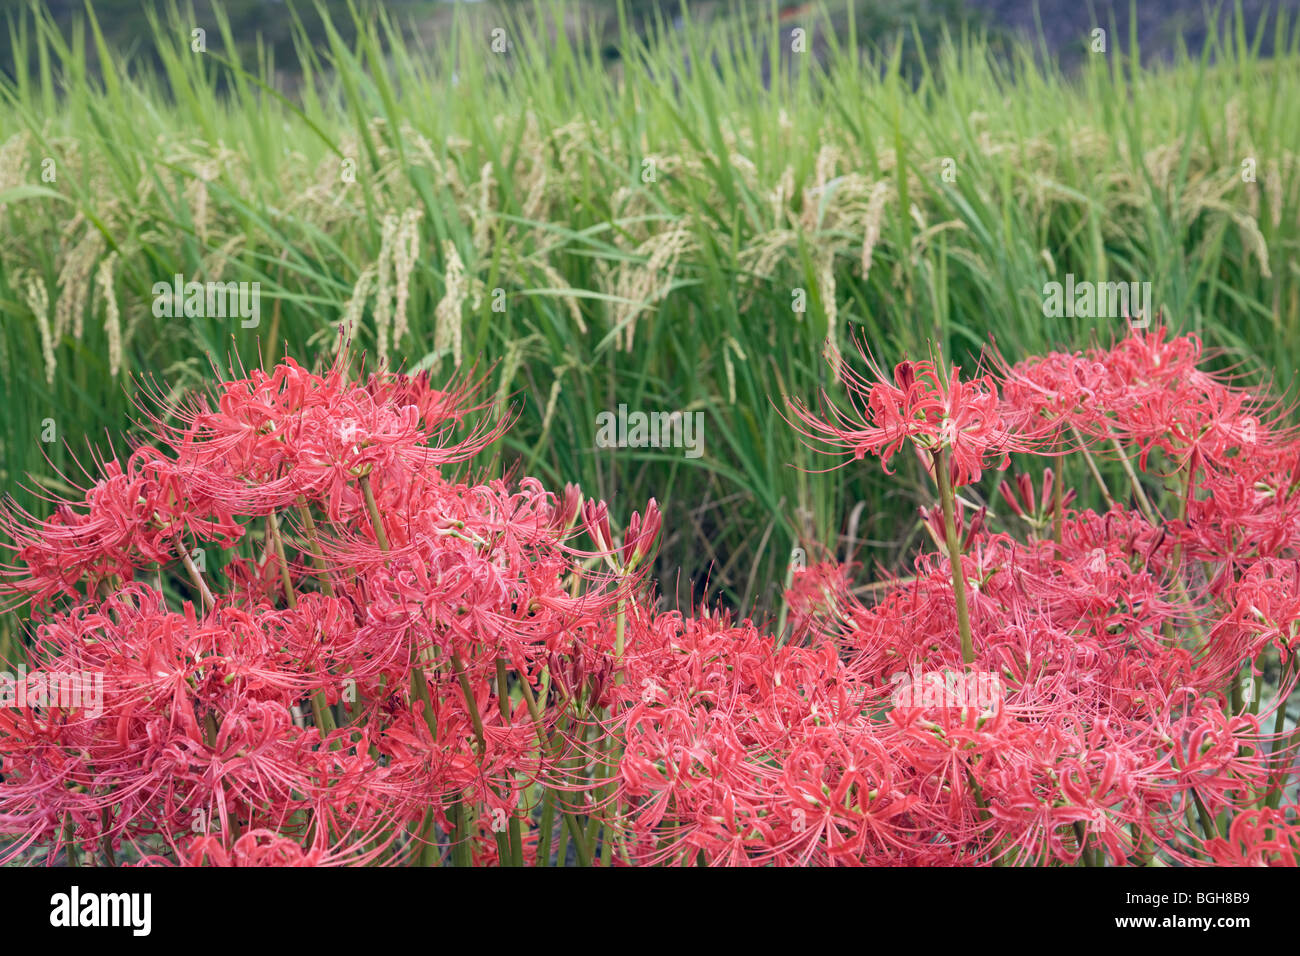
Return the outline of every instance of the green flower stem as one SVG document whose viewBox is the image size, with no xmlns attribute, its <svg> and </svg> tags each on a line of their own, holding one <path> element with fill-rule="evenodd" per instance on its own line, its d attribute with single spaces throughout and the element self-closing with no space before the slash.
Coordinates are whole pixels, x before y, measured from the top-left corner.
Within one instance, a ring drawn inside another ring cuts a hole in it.
<svg viewBox="0 0 1300 956">
<path fill-rule="evenodd" d="M 1094 866 L 1087 843 L 1087 837 L 1086 830 L 1082 821 L 1075 820 L 1073 824 L 1073 828 L 1080 852 L 1080 861 L 1084 867 L 1090 867 Z"/>
<path fill-rule="evenodd" d="M 182 563 L 199 593 L 204 611 L 211 611 L 215 605 L 215 600 L 200 571 L 182 545 L 180 558 Z"/>
<path fill-rule="evenodd" d="M 328 573 L 328 569 L 319 540 L 319 533 L 310 509 L 304 499 L 300 497 L 296 507 L 300 518 L 303 523 L 309 545 L 313 558 L 313 562 L 321 573 L 321 590 L 327 597 L 334 597 L 335 593 Z"/>
<path fill-rule="evenodd" d="M 543 790 L 538 849 L 535 865 L 539 867 L 544 867 L 548 864 L 549 860 L 554 823 L 555 801 L 555 792 L 553 788 L 544 786 Z"/>
<path fill-rule="evenodd" d="M 949 455 L 946 448 L 940 447 L 934 456 L 935 471 L 943 517 L 946 543 L 951 569 L 963 661 L 967 668 L 975 661 L 975 653 L 973 648 L 961 551 L 955 526 L 954 497 L 949 471 Z"/>
<path fill-rule="evenodd" d="M 553 740 L 546 732 L 539 705 L 526 678 L 521 676 L 520 685 L 527 706 L 532 717 L 540 745 L 544 748 L 549 748 L 554 758 L 558 759 L 560 753 L 558 741 Z M 565 826 L 572 838 L 582 866 L 590 866 L 591 856 L 575 817 L 561 808 L 560 812 Z M 564 848 L 561 844 L 560 853 L 564 853 Z M 558 862 L 563 865 L 563 855 Z"/>
<path fill-rule="evenodd" d="M 510 702 L 507 665 L 504 658 L 498 658 L 496 664 L 497 687 L 499 707 L 503 719 L 508 725 L 512 719 Z M 517 814 L 511 813 L 509 821 L 509 845 L 511 852 L 512 866 L 523 867 L 522 844 L 522 832 L 520 820 Z"/>
<path fill-rule="evenodd" d="M 359 482 L 369 514 L 376 539 L 381 551 L 386 552 L 390 550 L 389 544 L 369 478 L 369 474 L 360 476 Z"/>
<path fill-rule="evenodd" d="M 296 594 L 292 582 L 281 532 L 276 514 L 272 511 L 267 517 L 268 530 L 271 536 L 275 553 L 277 557 L 286 598 L 286 602 L 290 608 L 296 608 L 297 604 Z M 318 690 L 311 696 L 310 700 L 315 726 L 323 737 L 337 729 L 333 714 L 328 704 L 323 691 Z"/>
<path fill-rule="evenodd" d="M 1108 507 L 1114 507 L 1115 501 L 1108 487 L 1082 437 L 1075 426 L 1071 424 L 1070 429 L 1094 479 L 1101 491 Z"/>
<path fill-rule="evenodd" d="M 73 867 L 80 867 L 79 851 L 77 849 L 75 841 L 75 825 L 70 814 L 65 821 L 64 830 L 65 852 L 68 866 Z"/>
<path fill-rule="evenodd" d="M 1057 548 L 1057 555 L 1060 556 L 1063 539 L 1064 517 L 1064 480 L 1063 469 L 1058 461 L 1058 473 L 1054 476 L 1053 493 L 1054 526 L 1053 530 L 1054 542 Z"/>
</svg>

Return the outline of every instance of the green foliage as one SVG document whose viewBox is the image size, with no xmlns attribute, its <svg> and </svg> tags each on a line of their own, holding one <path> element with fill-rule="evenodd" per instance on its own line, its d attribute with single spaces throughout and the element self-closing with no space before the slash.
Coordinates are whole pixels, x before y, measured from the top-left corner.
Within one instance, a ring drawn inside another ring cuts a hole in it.
<svg viewBox="0 0 1300 956">
<path fill-rule="evenodd" d="M 370 297 L 357 336 L 368 353 L 447 377 L 457 370 L 451 313 L 460 317 L 462 371 L 475 361 L 503 409 L 513 403 L 519 422 L 495 452 L 555 486 L 571 480 L 628 512 L 653 495 L 667 505 L 661 582 L 675 601 L 708 598 L 775 615 L 792 547 L 833 541 L 839 555 L 896 567 L 917 541 L 924 484 L 909 470 L 885 484 L 875 468 L 849 467 L 829 475 L 782 419 L 782 394 L 840 393 L 823 356 L 828 340 L 851 357 L 858 339 L 886 366 L 935 342 L 967 367 L 991 336 L 1009 357 L 1121 334 L 1124 321 L 1044 317 L 1042 285 L 1065 278 L 1148 281 L 1170 324 L 1290 379 L 1300 353 L 1297 224 L 1300 219 L 1300 57 L 1293 23 L 1245 24 L 1171 66 L 1138 67 L 1136 51 L 1113 48 L 1068 79 L 1021 48 L 992 50 L 983 35 L 963 28 L 936 44 L 872 35 L 877 51 L 864 67 L 867 28 L 852 14 L 819 10 L 801 17 L 821 56 L 793 55 L 773 4 L 759 17 L 636 32 L 624 21 L 615 68 L 605 63 L 600 24 L 546 3 L 502 15 L 458 7 L 449 27 L 426 37 L 381 14 L 295 25 L 288 40 L 301 85 L 292 99 L 275 92 L 270 56 L 248 54 L 248 34 L 218 16 L 204 56 L 191 53 L 182 17 L 155 18 L 156 72 L 99 54 L 103 78 L 92 81 L 95 43 L 68 43 L 48 19 L 14 29 L 17 61 L 35 64 L 0 89 L 0 479 L 27 507 L 41 506 L 19 483 L 56 490 L 78 475 L 66 449 L 101 448 L 128 424 L 140 379 L 194 388 L 231 357 L 247 365 L 285 350 L 307 364 L 328 354 L 359 279 L 379 261 L 386 228 L 419 211 L 420 250 L 409 275 L 409 332 L 397 342 Z M 221 319 L 154 319 L 152 285 L 175 276 L 260 283 L 263 321 L 255 330 Z M 704 412 L 704 457 L 688 460 L 679 449 L 595 449 L 596 415 L 622 404 L 633 410 Z M 110 254 L 109 283 L 120 312 L 121 368 L 113 355 L 109 301 L 96 277 Z M 52 333 L 53 383 L 47 383 L 42 328 Z M 27 290 L 37 278 L 49 295 L 44 317 Z M 488 46 L 496 23 L 513 44 L 499 55 Z M 1276 59 L 1257 56 L 1264 33 L 1275 35 Z M 42 160 L 54 159 L 58 179 L 42 183 Z M 56 423 L 58 443 L 41 441 L 45 420 Z M 791 309 L 803 289 L 808 311 Z"/>
</svg>

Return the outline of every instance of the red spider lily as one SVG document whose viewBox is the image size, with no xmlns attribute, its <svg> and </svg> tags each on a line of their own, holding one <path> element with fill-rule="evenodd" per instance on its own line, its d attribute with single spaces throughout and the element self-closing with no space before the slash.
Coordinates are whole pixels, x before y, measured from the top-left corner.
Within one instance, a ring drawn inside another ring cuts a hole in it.
<svg viewBox="0 0 1300 956">
<path fill-rule="evenodd" d="M 902 362 L 894 368 L 892 384 L 863 352 L 873 377 L 867 378 L 851 370 L 845 370 L 844 381 L 853 411 L 841 411 L 824 391 L 821 396 L 822 414 L 816 414 L 796 398 L 789 400 L 796 430 L 806 438 L 859 461 L 868 453 L 879 456 L 887 473 L 890 460 L 908 440 L 932 456 L 942 449 L 948 452 L 954 487 L 978 481 L 985 467 L 1007 468 L 1010 453 L 1038 450 L 1047 431 L 1015 407 L 1000 401 L 996 380 L 987 375 L 973 381 L 962 381 L 959 367 L 948 370 L 930 361 Z"/>
<path fill-rule="evenodd" d="M 1210 840 L 1205 848 L 1217 864 L 1227 866 L 1300 866 L 1300 822 L 1297 818 L 1297 807 L 1293 805 L 1279 809 L 1246 810 L 1233 820 L 1226 838 L 1220 837 Z"/>
<path fill-rule="evenodd" d="M 864 605 L 852 584 L 855 567 L 824 561 L 791 577 L 788 635 L 774 636 L 726 613 L 660 611 L 646 576 L 663 521 L 654 499 L 614 537 L 610 507 L 569 486 L 553 495 L 535 478 L 449 476 L 501 434 L 467 384 L 436 390 L 425 377 L 385 373 L 350 382 L 341 361 L 320 375 L 289 361 L 223 382 L 215 405 L 197 401 L 122 463 L 104 462 L 86 489 L 44 521 L 10 508 L 2 519 L 13 556 L 0 581 L 10 600 L 37 608 L 22 681 L 0 691 L 25 698 L 21 709 L 0 707 L 0 830 L 11 836 L 5 862 L 36 851 L 147 865 L 291 866 L 559 862 L 558 833 L 580 863 L 722 865 L 1253 864 L 1297 863 L 1295 736 L 1286 718 L 1300 639 L 1300 515 L 1294 472 L 1300 449 L 1283 407 L 1204 370 L 1200 342 L 1157 329 L 1085 355 L 1051 354 L 969 382 L 931 362 L 899 364 L 891 381 L 845 376 L 854 411 L 817 416 L 792 400 L 799 430 L 839 455 L 891 457 L 910 440 L 928 465 L 948 461 L 949 497 L 920 510 L 937 543 Z M 1005 468 L 1011 451 L 1060 457 L 1055 435 L 1066 435 L 1096 475 L 1103 446 L 1145 470 L 1168 468 L 1167 521 L 1152 504 L 1080 508 L 1081 489 L 1059 487 L 1060 466 L 999 484 L 1010 514 L 996 515 L 977 486 L 986 467 Z M 92 675 L 98 695 L 63 696 L 66 675 Z M 579 520 L 595 550 L 573 547 Z"/>
</svg>

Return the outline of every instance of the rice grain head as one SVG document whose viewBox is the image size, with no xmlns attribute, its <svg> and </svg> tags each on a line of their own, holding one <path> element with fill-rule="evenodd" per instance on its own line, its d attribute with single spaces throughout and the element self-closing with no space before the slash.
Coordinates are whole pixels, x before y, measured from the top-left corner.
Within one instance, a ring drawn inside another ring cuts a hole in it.
<svg viewBox="0 0 1300 956">
<path fill-rule="evenodd" d="M 91 290 L 91 285 L 96 263 L 104 248 L 103 235 L 92 225 L 88 225 L 85 234 L 67 253 L 56 281 L 59 293 L 55 308 L 54 337 L 56 341 L 69 331 L 79 341 L 83 331 L 84 314 Z M 82 220 L 79 213 L 70 226 L 75 226 Z"/>
<path fill-rule="evenodd" d="M 120 312 L 114 289 L 113 268 L 118 253 L 112 252 L 100 261 L 96 276 L 99 292 L 105 302 L 105 328 L 110 376 L 115 378 L 120 371 L 122 358 L 122 337 Z"/>
<path fill-rule="evenodd" d="M 481 169 L 478 187 L 478 201 L 477 208 L 471 211 L 473 226 L 473 243 L 475 249 L 480 250 L 487 248 L 490 223 L 493 213 L 492 204 L 493 192 L 496 182 L 493 173 L 492 164 L 489 160 Z"/>
<path fill-rule="evenodd" d="M 233 235 L 208 257 L 202 267 L 203 274 L 210 281 L 220 281 L 230 260 L 236 249 L 244 243 L 247 237 L 245 233 L 241 232 Z"/>
<path fill-rule="evenodd" d="M 577 367 L 574 362 L 567 362 L 553 368 L 553 381 L 550 389 L 543 417 L 541 434 L 544 438 L 549 435 L 553 419 L 562 391 L 563 376 L 571 369 Z"/>
<path fill-rule="evenodd" d="M 335 345 L 336 355 L 345 345 L 355 341 L 365 304 L 375 280 L 376 266 L 370 265 L 358 276 L 340 322 L 341 334 L 336 338 Z"/>
<path fill-rule="evenodd" d="M 747 309 L 752 303 L 760 281 L 772 278 L 777 267 L 786 257 L 787 249 L 797 247 L 799 238 L 797 233 L 789 229 L 778 229 L 755 236 L 739 254 L 736 258 L 742 272 L 738 278 L 747 277 L 751 280 L 747 285 L 742 304 Z M 796 321 L 802 321 L 802 313 L 795 312 Z"/>
<path fill-rule="evenodd" d="M 580 333 L 586 334 L 587 327 L 582 314 L 578 297 L 574 295 L 560 295 L 569 312 L 571 318 Z M 562 275 L 547 261 L 541 260 L 538 266 L 547 282 L 557 289 L 572 288 L 571 283 Z"/>
<path fill-rule="evenodd" d="M 25 181 L 25 157 L 29 148 L 30 136 L 27 130 L 23 130 L 7 138 L 0 146 L 0 192 L 22 185 Z M 5 205 L 0 203 L 0 213 L 5 209 Z"/>
<path fill-rule="evenodd" d="M 379 368 L 387 368 L 389 330 L 393 320 L 393 272 L 394 246 L 400 224 L 397 215 L 385 215 L 381 228 L 381 246 L 376 264 L 376 289 L 374 307 L 376 346 Z"/>
<path fill-rule="evenodd" d="M 397 347 L 408 331 L 407 307 L 410 289 L 410 277 L 415 264 L 418 260 L 420 243 L 418 224 L 423 212 L 416 207 L 411 207 L 404 211 L 396 234 L 393 252 L 393 260 L 396 277 L 396 284 L 393 333 L 392 340 L 393 346 Z"/>
<path fill-rule="evenodd" d="M 1266 164 L 1265 173 L 1265 188 L 1269 202 L 1270 216 L 1272 225 L 1275 230 L 1280 227 L 1282 218 L 1283 196 L 1281 165 L 1277 158 L 1270 158 Z M 1295 161 L 1295 155 L 1288 153 L 1283 159 L 1290 161 Z"/>
<path fill-rule="evenodd" d="M 461 364 L 463 332 L 463 308 L 467 300 L 473 298 L 476 303 L 481 291 L 476 286 L 477 280 L 471 282 L 455 244 L 452 240 L 443 240 L 443 251 L 446 264 L 444 295 L 435 308 L 435 326 L 434 347 L 436 351 L 449 349 L 456 368 Z"/>
<path fill-rule="evenodd" d="M 871 189 L 864 218 L 864 237 L 861 254 L 861 268 L 863 280 L 867 279 L 870 272 L 874 250 L 880 238 L 885 208 L 891 192 L 891 183 L 887 180 L 880 180 Z"/>
<path fill-rule="evenodd" d="M 770 193 L 773 222 L 774 228 L 780 229 L 787 225 L 789 216 L 789 205 L 795 191 L 794 170 L 792 165 L 787 165 Z"/>
<path fill-rule="evenodd" d="M 614 294 L 627 302 L 616 303 L 614 315 L 615 328 L 622 327 L 623 347 L 626 352 L 632 349 L 636 327 L 635 317 L 666 297 L 672 283 L 680 256 L 696 246 L 687 217 L 682 216 L 673 227 L 652 236 L 638 247 L 636 256 L 645 260 L 640 266 L 634 259 L 620 262 L 616 274 Z"/>
<path fill-rule="evenodd" d="M 818 265 L 818 287 L 827 325 L 826 348 L 823 353 L 830 363 L 834 382 L 839 383 L 842 369 L 842 361 L 836 344 L 838 313 L 836 299 L 836 283 L 834 275 L 834 264 L 835 248 L 829 245 L 819 258 Z"/>
<path fill-rule="evenodd" d="M 41 276 L 33 272 L 20 271 L 14 275 L 14 283 L 22 289 L 25 301 L 36 319 L 41 342 L 47 384 L 52 386 L 57 366 L 53 332 L 50 324 L 48 291 Z"/>
</svg>

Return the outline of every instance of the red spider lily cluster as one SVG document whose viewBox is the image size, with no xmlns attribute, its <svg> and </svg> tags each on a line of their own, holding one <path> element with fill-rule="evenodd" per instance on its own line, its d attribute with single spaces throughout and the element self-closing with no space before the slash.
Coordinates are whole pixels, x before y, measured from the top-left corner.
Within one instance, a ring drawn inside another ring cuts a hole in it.
<svg viewBox="0 0 1300 956">
<path fill-rule="evenodd" d="M 850 568 L 827 561 L 795 574 L 782 633 L 702 609 L 695 617 L 659 608 L 647 574 L 661 522 L 653 499 L 615 534 L 608 505 L 525 478 L 472 478 L 465 464 L 501 437 L 467 384 L 438 391 L 425 376 L 312 373 L 291 361 L 220 384 L 216 397 L 155 415 L 151 443 L 106 466 L 79 502 L 60 502 L 45 522 L 10 508 L 3 524 L 13 552 L 2 588 L 33 617 L 23 681 L 89 673 L 102 680 L 102 699 L 0 709 L 0 828 L 7 858 L 177 865 L 757 864 L 954 865 L 1295 864 L 1300 853 L 1295 722 L 1286 716 L 1300 638 L 1300 442 L 1277 403 L 1208 370 L 1198 340 L 1155 329 L 1089 353 L 1051 354 L 967 380 L 941 361 L 899 365 L 892 375 L 846 376 L 847 410 L 824 395 L 820 412 L 792 402 L 795 428 L 839 455 L 890 459 L 910 443 L 935 487 L 922 515 L 936 542 L 869 604 L 855 597 Z M 1065 488 L 1066 462 L 1090 487 Z"/>
</svg>

